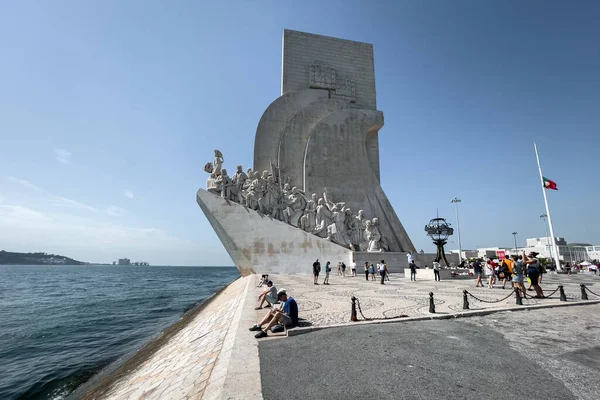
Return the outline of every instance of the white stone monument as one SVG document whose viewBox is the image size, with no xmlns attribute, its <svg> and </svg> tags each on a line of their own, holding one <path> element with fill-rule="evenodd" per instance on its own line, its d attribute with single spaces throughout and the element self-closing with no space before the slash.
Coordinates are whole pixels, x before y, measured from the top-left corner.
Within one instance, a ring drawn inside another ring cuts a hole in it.
<svg viewBox="0 0 600 400">
<path fill-rule="evenodd" d="M 373 45 L 295 31 L 284 30 L 283 42 L 282 95 L 269 105 L 260 120 L 255 137 L 254 170 L 239 174 L 232 178 L 220 178 L 224 161 L 222 154 L 215 149 L 215 161 L 206 165 L 204 170 L 210 174 L 208 191 L 199 189 L 197 201 L 241 273 L 308 273 L 314 260 L 352 263 L 365 258 L 368 253 L 382 253 L 372 257 L 400 259 L 399 253 L 417 252 L 380 185 L 378 133 L 383 124 L 383 113 L 376 109 Z"/>
</svg>

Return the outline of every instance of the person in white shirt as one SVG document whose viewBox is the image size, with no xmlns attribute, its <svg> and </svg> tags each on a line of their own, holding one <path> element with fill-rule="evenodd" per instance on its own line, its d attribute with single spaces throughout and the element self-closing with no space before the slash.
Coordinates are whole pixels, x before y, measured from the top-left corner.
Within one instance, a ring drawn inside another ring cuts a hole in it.
<svg viewBox="0 0 600 400">
<path fill-rule="evenodd" d="M 267 306 L 264 307 L 270 307 L 274 304 L 279 303 L 277 293 L 277 288 L 273 284 L 273 283 L 270 279 L 267 283 L 267 289 L 261 293 L 258 297 L 258 299 L 260 302 L 259 306 L 254 309 L 258 309 L 257 310 L 262 308 L 265 301 L 267 302 Z"/>
<path fill-rule="evenodd" d="M 435 281 L 440 281 L 440 264 L 438 261 L 434 261 L 433 264 L 434 275 Z"/>
</svg>

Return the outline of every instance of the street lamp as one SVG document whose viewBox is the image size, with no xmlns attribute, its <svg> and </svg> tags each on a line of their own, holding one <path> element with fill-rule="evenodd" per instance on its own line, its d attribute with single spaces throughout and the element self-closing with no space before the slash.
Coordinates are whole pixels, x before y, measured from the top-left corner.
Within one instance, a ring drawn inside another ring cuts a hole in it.
<svg viewBox="0 0 600 400">
<path fill-rule="evenodd" d="M 517 232 L 512 232 L 512 234 L 514 238 L 515 247 L 515 251 L 516 255 L 518 255 L 518 251 L 516 238 Z"/>
<path fill-rule="evenodd" d="M 459 263 L 462 263 L 462 248 L 461 244 L 460 227 L 458 209 L 458 204 L 462 201 L 456 197 L 450 201 L 455 204 L 456 211 L 457 227 L 458 236 L 459 252 Z"/>
<path fill-rule="evenodd" d="M 549 246 L 550 257 L 552 260 L 553 256 L 552 249 L 553 245 L 548 242 L 549 235 L 548 231 L 547 218 L 547 214 L 545 213 L 539 216 L 544 220 L 544 225 L 546 232 L 547 242 L 548 248 Z M 554 242 L 554 238 L 552 238 L 553 243 Z"/>
</svg>

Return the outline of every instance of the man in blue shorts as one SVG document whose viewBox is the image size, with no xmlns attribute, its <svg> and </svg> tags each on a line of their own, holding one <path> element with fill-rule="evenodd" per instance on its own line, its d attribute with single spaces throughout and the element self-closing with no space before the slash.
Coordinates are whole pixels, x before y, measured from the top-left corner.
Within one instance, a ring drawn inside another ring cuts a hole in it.
<svg viewBox="0 0 600 400">
<path fill-rule="evenodd" d="M 255 325 L 248 330 L 253 331 L 260 331 L 254 336 L 257 338 L 267 337 L 270 329 L 277 324 L 281 324 L 288 328 L 293 327 L 298 325 L 298 307 L 296 301 L 290 296 L 288 296 L 285 289 L 281 289 L 278 293 L 278 300 L 283 303 L 282 309 L 275 309 L 268 312 L 260 323 Z M 266 328 L 263 331 L 262 326 L 267 324 Z"/>
</svg>

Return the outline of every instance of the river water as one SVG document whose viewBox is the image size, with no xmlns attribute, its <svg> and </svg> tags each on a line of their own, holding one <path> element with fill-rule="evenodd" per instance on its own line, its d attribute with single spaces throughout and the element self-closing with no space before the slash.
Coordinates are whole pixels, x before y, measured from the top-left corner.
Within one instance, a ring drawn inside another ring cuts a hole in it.
<svg viewBox="0 0 600 400">
<path fill-rule="evenodd" d="M 0 399 L 62 399 L 103 369 L 139 348 L 177 320 L 187 311 L 240 276 L 236 268 L 222 267 L 187 267 L 83 266 L 0 266 Z"/>
</svg>

